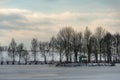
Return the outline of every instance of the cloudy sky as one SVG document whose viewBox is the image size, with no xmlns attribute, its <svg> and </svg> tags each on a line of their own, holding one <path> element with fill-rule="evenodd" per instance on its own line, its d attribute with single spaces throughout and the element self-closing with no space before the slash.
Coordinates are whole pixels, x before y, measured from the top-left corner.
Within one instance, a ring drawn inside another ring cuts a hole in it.
<svg viewBox="0 0 120 80">
<path fill-rule="evenodd" d="M 94 31 L 96 27 L 101 26 L 109 31 L 113 32 L 111 33 L 120 32 L 120 0 L 0 0 L 0 44 L 3 45 L 8 45 L 9 42 L 10 44 L 11 38 L 15 38 L 15 39 L 18 43 L 22 42 L 25 43 L 26 46 L 31 46 L 29 45 L 30 43 L 32 38 L 36 38 L 43 41 L 49 40 L 52 35 L 56 35 L 57 32 L 63 27 L 70 26 L 74 28 L 75 30 L 79 31 L 83 31 L 86 26 L 87 26 L 93 31 Z"/>
</svg>

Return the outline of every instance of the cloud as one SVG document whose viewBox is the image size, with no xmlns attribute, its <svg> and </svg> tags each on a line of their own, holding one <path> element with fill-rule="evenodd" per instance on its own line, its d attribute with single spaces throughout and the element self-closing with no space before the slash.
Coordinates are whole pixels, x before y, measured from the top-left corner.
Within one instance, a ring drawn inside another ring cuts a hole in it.
<svg viewBox="0 0 120 80">
<path fill-rule="evenodd" d="M 60 13 L 47 13 L 35 12 L 23 9 L 11 9 L 1 8 L 0 11 L 0 33 L 1 31 L 0 38 L 0 42 L 4 44 L 8 44 L 13 37 L 19 42 L 23 42 L 26 44 L 30 44 L 30 40 L 34 37 L 44 41 L 47 40 L 49 40 L 52 35 L 56 35 L 59 30 L 63 27 L 70 26 L 74 28 L 75 30 L 79 31 L 83 31 L 86 26 L 88 26 L 93 32 L 96 27 L 101 26 L 110 31 L 114 33 L 115 31 L 120 32 L 120 18 L 119 16 L 120 12 L 101 13 L 88 13 L 76 12 L 72 12 L 68 11 Z"/>
</svg>

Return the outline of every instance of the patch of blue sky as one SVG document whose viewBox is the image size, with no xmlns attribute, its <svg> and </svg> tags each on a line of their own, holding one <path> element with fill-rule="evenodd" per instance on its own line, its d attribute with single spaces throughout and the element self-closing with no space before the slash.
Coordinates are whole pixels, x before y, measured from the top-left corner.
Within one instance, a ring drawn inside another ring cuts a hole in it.
<svg viewBox="0 0 120 80">
<path fill-rule="evenodd" d="M 120 5 L 119 7 L 120 0 L 8 0 L 8 2 L 6 4 L 2 5 L 3 7 L 12 8 L 17 8 L 26 9 L 28 10 L 41 12 L 46 13 L 58 13 L 67 11 L 76 12 L 105 12 L 111 10 L 119 10 Z"/>
</svg>

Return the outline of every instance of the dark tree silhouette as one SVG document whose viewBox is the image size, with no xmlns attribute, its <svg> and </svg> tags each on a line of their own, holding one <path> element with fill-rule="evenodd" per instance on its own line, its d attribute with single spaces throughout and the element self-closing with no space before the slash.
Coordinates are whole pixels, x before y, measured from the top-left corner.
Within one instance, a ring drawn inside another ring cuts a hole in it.
<svg viewBox="0 0 120 80">
<path fill-rule="evenodd" d="M 66 61 L 69 62 L 70 61 L 71 62 L 72 61 L 72 57 L 70 56 L 72 56 L 71 52 L 72 48 L 71 50 L 71 45 L 72 37 L 74 33 L 74 30 L 70 27 L 66 27 L 62 29 L 61 29 L 57 35 L 58 37 L 59 35 L 59 38 L 62 42 L 64 44 L 63 48 L 64 47 L 66 57 Z"/>
<path fill-rule="evenodd" d="M 24 49 L 24 47 L 23 43 L 19 44 L 17 47 L 17 51 L 19 58 L 19 65 L 22 57 L 22 53 Z"/>
<path fill-rule="evenodd" d="M 74 32 L 74 35 L 71 37 L 73 37 L 71 45 L 72 45 L 72 47 L 74 54 L 74 62 L 78 62 L 78 52 L 81 52 L 82 42 L 82 33 L 81 32 L 77 33 Z"/>
<path fill-rule="evenodd" d="M 120 58 L 120 34 L 118 33 L 117 33 L 114 35 L 115 39 L 115 45 L 117 56 L 118 57 Z M 119 59 L 116 58 L 116 62 L 118 62 Z"/>
<path fill-rule="evenodd" d="M 88 62 L 90 62 L 91 58 L 90 60 L 91 56 L 91 52 L 90 45 L 90 40 L 92 33 L 88 28 L 87 26 L 84 33 L 85 44 L 87 49 L 88 58 Z"/>
<path fill-rule="evenodd" d="M 56 42 L 56 38 L 53 36 L 50 40 L 50 56 L 52 56 L 52 60 L 51 60 L 53 63 L 54 59 L 54 55 Z"/>
<path fill-rule="evenodd" d="M 22 58 L 24 59 L 25 63 L 26 65 L 27 63 L 27 62 L 29 59 L 30 58 L 29 53 L 25 48 L 22 53 Z"/>
<path fill-rule="evenodd" d="M 97 40 L 93 34 L 90 39 L 90 48 L 92 53 L 94 53 L 95 57 L 95 62 L 98 63 L 98 44 Z"/>
<path fill-rule="evenodd" d="M 60 56 L 59 60 L 60 64 L 62 61 L 62 56 L 64 55 L 63 51 L 64 53 L 64 44 L 60 37 L 61 36 L 57 36 L 57 38 L 55 40 L 55 48 L 58 53 L 59 53 L 59 58 Z"/>
<path fill-rule="evenodd" d="M 101 51 L 102 53 L 102 38 L 104 37 L 105 33 L 105 29 L 104 29 L 101 27 L 97 27 L 96 30 L 95 34 L 94 34 L 97 40 L 98 45 L 97 49 L 98 47 L 98 51 L 97 51 L 100 57 L 100 61 L 101 61 L 102 55 Z"/>
<path fill-rule="evenodd" d="M 34 62 L 38 61 L 36 59 L 36 57 L 38 49 L 38 43 L 37 39 L 33 38 L 33 40 L 31 42 L 31 49 L 32 53 L 34 56 Z"/>
<path fill-rule="evenodd" d="M 14 39 L 15 38 L 13 38 L 9 46 L 8 50 L 9 52 L 9 56 L 12 56 L 13 60 L 13 65 L 15 61 L 16 50 L 17 44 Z"/>
<path fill-rule="evenodd" d="M 40 42 L 39 45 L 39 49 L 43 58 L 44 58 L 44 63 L 47 64 L 47 56 L 50 50 L 50 46 L 49 42 Z"/>
<path fill-rule="evenodd" d="M 107 32 L 105 36 L 104 37 L 105 42 L 106 44 L 106 48 L 107 58 L 107 62 L 112 62 L 112 58 L 111 60 L 112 54 L 111 50 L 112 46 L 112 42 L 113 36 L 112 37 L 111 33 Z"/>
</svg>

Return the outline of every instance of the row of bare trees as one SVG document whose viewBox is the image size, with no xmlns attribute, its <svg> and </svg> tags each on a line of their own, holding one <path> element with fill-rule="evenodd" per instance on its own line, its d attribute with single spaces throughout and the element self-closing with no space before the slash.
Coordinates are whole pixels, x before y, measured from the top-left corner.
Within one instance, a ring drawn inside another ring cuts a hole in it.
<svg viewBox="0 0 120 80">
<path fill-rule="evenodd" d="M 15 59 L 16 55 L 19 56 L 19 64 L 22 58 L 27 64 L 27 62 L 30 57 L 30 52 L 33 54 L 34 62 L 37 62 L 37 55 L 39 52 L 44 59 L 44 63 L 47 63 L 47 56 L 49 53 L 52 57 L 52 61 L 54 61 L 54 54 L 52 53 L 55 53 L 59 55 L 59 62 L 65 61 L 68 62 L 78 62 L 81 55 L 87 56 L 87 61 L 90 62 L 92 61 L 92 57 L 94 56 L 94 61 L 97 62 L 105 61 L 106 62 L 110 62 L 114 61 L 118 62 L 120 59 L 120 34 L 118 33 L 112 34 L 101 27 L 97 27 L 94 33 L 93 34 L 87 26 L 84 32 L 76 32 L 73 28 L 69 27 L 64 27 L 66 28 L 61 29 L 56 36 L 54 36 L 50 39 L 51 40 L 47 42 L 43 42 L 36 40 L 38 39 L 33 38 L 33 39 L 31 42 L 31 50 L 28 51 L 25 47 L 23 43 L 19 44 L 16 43 L 14 39 L 13 38 L 10 44 L 7 49 L 8 50 L 8 54 L 12 59 L 13 62 L 15 62 Z M 3 51 L 2 47 L 0 47 L 0 53 Z M 63 57 L 65 57 L 65 60 L 63 60 Z"/>
<path fill-rule="evenodd" d="M 18 56 L 19 56 L 19 61 L 18 61 L 20 65 L 21 61 L 20 63 L 21 59 L 22 58 L 23 58 L 26 64 L 27 62 L 27 61 L 29 57 L 28 58 L 29 53 L 26 48 L 25 48 L 23 43 L 21 43 L 17 45 L 17 44 L 13 38 L 9 46 L 8 47 L 8 54 L 12 59 L 14 65 L 15 60 L 16 62 L 15 57 Z"/>
<path fill-rule="evenodd" d="M 66 56 L 66 61 L 68 62 L 72 62 L 74 58 L 74 62 L 78 62 L 78 58 L 84 53 L 85 57 L 86 55 L 88 59 L 88 62 L 91 62 L 92 58 L 90 57 L 95 57 L 94 61 L 97 62 L 103 62 L 101 61 L 109 62 L 116 61 L 116 63 L 119 59 L 120 61 L 120 35 L 119 33 L 113 34 L 112 34 L 101 27 L 97 27 L 94 33 L 91 32 L 88 28 L 87 26 L 84 32 L 76 32 L 73 28 L 69 27 L 68 27 L 61 29 L 57 35 L 56 37 L 52 37 L 51 41 L 55 42 L 54 43 L 53 46 L 54 44 L 55 50 L 57 50 L 58 51 L 60 55 L 59 54 L 60 58 L 60 62 L 62 61 L 61 58 L 62 60 L 61 56 L 63 55 Z"/>
</svg>

